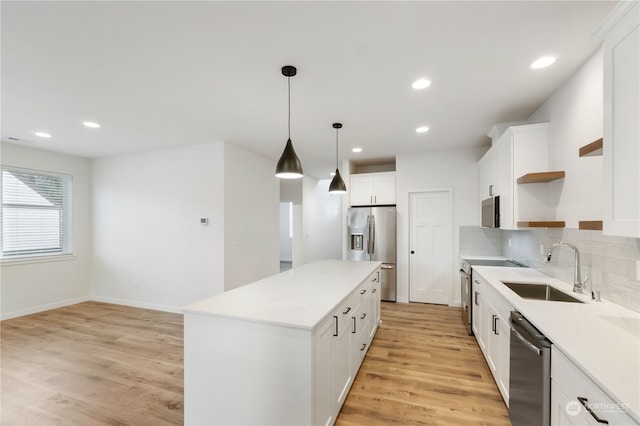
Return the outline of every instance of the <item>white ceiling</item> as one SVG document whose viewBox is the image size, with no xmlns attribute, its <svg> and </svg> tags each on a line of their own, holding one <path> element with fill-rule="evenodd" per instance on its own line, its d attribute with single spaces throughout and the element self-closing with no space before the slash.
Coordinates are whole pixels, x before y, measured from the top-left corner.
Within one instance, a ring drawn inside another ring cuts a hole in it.
<svg viewBox="0 0 640 426">
<path fill-rule="evenodd" d="M 292 78 L 292 139 L 306 173 L 325 179 L 335 167 L 335 121 L 342 121 L 340 159 L 373 159 L 421 151 L 489 145 L 486 132 L 494 123 L 527 119 L 600 45 L 591 34 L 616 3 L 610 1 L 386 2 L 89 2 L 1 2 L 2 141 L 19 137 L 20 144 L 92 158 L 172 146 L 226 141 L 276 160 L 287 140 L 287 82 L 279 70 L 284 64 L 298 67 L 298 75 Z M 555 65 L 541 70 L 530 70 L 530 62 L 547 53 L 559 57 Z M 423 91 L 412 90 L 411 83 L 423 75 L 433 82 Z M 99 122 L 103 127 L 94 131 L 81 125 L 86 120 Z M 54 136 L 46 141 L 32 134 L 42 130 Z M 414 131 L 421 124 L 432 129 L 423 135 Z M 360 155 L 350 152 L 355 145 L 365 149 Z"/>
</svg>

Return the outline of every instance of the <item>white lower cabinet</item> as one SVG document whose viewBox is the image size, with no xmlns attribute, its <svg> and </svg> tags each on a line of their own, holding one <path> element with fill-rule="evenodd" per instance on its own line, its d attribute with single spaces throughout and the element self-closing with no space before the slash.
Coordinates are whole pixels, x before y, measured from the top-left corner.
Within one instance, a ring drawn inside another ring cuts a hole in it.
<svg viewBox="0 0 640 426">
<path fill-rule="evenodd" d="M 376 319 L 380 311 L 379 281 L 377 272 L 372 275 L 351 294 L 319 327 L 315 338 L 316 370 L 315 378 L 316 406 L 315 420 L 317 425 L 329 425 L 333 424 L 345 400 L 366 353 L 375 334 L 379 320 Z"/>
<path fill-rule="evenodd" d="M 627 426 L 640 425 L 626 411 L 626 405 L 619 403 L 609 396 L 595 383 L 589 378 L 559 350 L 552 346 L 551 387 L 551 426 L 558 426 L 597 425 L 606 424 L 613 426 Z"/>
<path fill-rule="evenodd" d="M 318 327 L 315 338 L 315 408 L 315 425 L 331 425 L 335 421 L 334 414 L 332 396 L 332 342 L 335 330 L 333 318 L 325 321 Z"/>
<path fill-rule="evenodd" d="M 346 397 L 348 390 L 353 379 L 352 370 L 352 345 L 351 341 L 352 321 L 346 321 L 343 327 L 338 327 L 337 337 L 334 332 L 331 348 L 331 384 L 332 406 L 332 412 L 340 411 L 339 410 Z M 334 316 L 334 322 L 338 320 Z"/>
<path fill-rule="evenodd" d="M 478 274 L 474 274 L 473 315 L 473 331 L 504 401 L 508 406 L 509 394 L 509 376 L 510 336 L 509 315 L 512 308 L 502 296 L 490 288 L 489 284 Z"/>
</svg>

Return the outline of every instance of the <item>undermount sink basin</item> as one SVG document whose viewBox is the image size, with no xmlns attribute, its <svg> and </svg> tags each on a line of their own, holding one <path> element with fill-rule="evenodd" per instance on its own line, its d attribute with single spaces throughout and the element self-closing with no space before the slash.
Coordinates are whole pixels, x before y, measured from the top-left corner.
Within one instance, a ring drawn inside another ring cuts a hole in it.
<svg viewBox="0 0 640 426">
<path fill-rule="evenodd" d="M 528 283 L 506 282 L 502 283 L 521 297 L 527 299 L 567 302 L 580 303 L 585 303 L 580 300 L 569 295 L 549 285 L 540 283 Z"/>
</svg>

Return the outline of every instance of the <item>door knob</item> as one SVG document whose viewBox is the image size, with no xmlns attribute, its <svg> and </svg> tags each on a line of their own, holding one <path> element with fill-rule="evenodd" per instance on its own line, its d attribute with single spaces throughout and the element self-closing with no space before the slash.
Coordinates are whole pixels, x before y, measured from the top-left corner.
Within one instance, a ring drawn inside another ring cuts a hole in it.
<svg viewBox="0 0 640 426">
<path fill-rule="evenodd" d="M 415 254 L 415 251 L 411 250 L 410 254 L 411 252 L 411 254 Z"/>
</svg>

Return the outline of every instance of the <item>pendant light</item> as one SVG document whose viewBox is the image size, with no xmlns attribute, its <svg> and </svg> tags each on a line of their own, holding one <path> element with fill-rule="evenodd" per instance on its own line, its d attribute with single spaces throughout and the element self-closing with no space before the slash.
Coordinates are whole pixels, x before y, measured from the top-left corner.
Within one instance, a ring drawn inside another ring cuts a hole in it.
<svg viewBox="0 0 640 426">
<path fill-rule="evenodd" d="M 294 149 L 291 139 L 291 125 L 290 84 L 290 78 L 296 75 L 297 71 L 294 66 L 287 65 L 287 66 L 282 67 L 282 74 L 287 77 L 288 85 L 288 139 L 284 150 L 277 164 L 275 177 L 287 179 L 294 179 L 303 177 L 303 172 L 301 163 Z"/>
<path fill-rule="evenodd" d="M 336 130 L 336 169 L 335 174 L 330 184 L 329 189 L 329 193 L 346 193 L 347 189 L 345 184 L 340 174 L 338 167 L 338 130 L 343 127 L 341 123 L 333 123 L 333 126 Z"/>
</svg>

